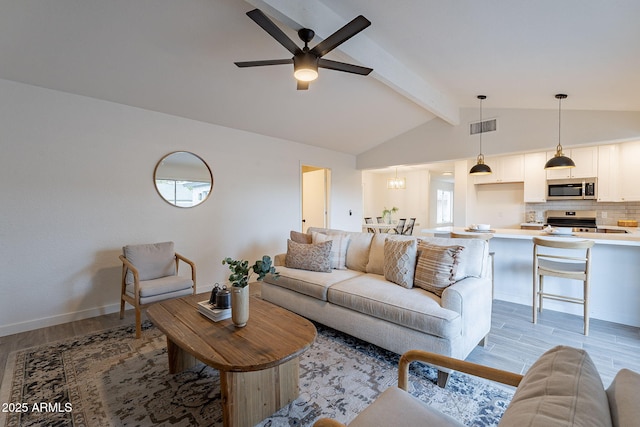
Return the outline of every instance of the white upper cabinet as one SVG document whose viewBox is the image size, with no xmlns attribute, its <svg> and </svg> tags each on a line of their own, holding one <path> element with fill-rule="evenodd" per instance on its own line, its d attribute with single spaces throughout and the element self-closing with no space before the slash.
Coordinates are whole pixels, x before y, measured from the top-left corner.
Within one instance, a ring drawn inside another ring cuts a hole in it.
<svg viewBox="0 0 640 427">
<path fill-rule="evenodd" d="M 524 202 L 529 203 L 538 203 L 546 201 L 546 171 L 544 167 L 547 160 L 547 156 L 545 152 L 540 152 L 536 153 L 528 153 L 524 155 Z"/>
<path fill-rule="evenodd" d="M 620 143 L 620 162 L 619 166 L 620 174 L 620 199 L 625 202 L 630 201 L 640 201 L 640 140 L 633 142 Z"/>
<path fill-rule="evenodd" d="M 572 159 L 577 166 L 573 168 L 551 170 L 547 170 L 547 179 L 587 178 L 597 177 L 598 169 L 598 149 L 597 145 L 592 147 L 586 147 L 567 149 L 564 150 L 564 154 Z M 552 158 L 556 152 L 547 153 L 548 159 Z"/>
<path fill-rule="evenodd" d="M 598 147 L 597 201 L 602 202 L 614 202 L 621 201 L 621 196 L 619 183 L 620 179 L 620 144 L 612 144 Z"/>
<path fill-rule="evenodd" d="M 491 168 L 493 173 L 489 175 L 481 175 L 475 177 L 475 184 L 499 183 L 514 182 L 520 182 L 524 181 L 524 154 L 494 157 L 489 157 L 485 158 L 485 163 Z"/>
</svg>

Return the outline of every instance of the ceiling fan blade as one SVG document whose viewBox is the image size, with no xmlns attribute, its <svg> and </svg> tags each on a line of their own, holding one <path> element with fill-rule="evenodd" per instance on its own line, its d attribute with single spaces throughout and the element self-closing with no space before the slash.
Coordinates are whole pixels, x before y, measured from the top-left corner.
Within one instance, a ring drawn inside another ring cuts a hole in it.
<svg viewBox="0 0 640 427">
<path fill-rule="evenodd" d="M 360 15 L 328 37 L 313 48 L 311 52 L 321 57 L 369 26 L 371 22 L 363 16 Z"/>
<path fill-rule="evenodd" d="M 368 75 L 374 69 L 341 62 L 334 61 L 322 58 L 318 59 L 318 67 L 340 71 L 347 72 L 355 74 L 364 75 Z"/>
<path fill-rule="evenodd" d="M 310 82 L 301 81 L 297 81 L 297 90 L 308 90 Z"/>
<path fill-rule="evenodd" d="M 294 59 L 277 59 L 275 60 L 262 60 L 254 61 L 234 62 L 239 67 L 248 67 L 267 66 L 271 65 L 292 64 Z"/>
<path fill-rule="evenodd" d="M 247 12 L 247 15 L 289 51 L 294 54 L 301 50 L 294 41 L 289 38 L 280 28 L 259 9 L 255 9 Z"/>
</svg>

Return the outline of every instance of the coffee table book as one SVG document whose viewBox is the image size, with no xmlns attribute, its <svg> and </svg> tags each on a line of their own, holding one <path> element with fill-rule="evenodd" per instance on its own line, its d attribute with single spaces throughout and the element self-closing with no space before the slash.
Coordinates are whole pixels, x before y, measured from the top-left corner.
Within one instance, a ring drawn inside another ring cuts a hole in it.
<svg viewBox="0 0 640 427">
<path fill-rule="evenodd" d="M 210 304 L 208 300 L 203 300 L 205 301 L 198 302 L 198 309 L 200 313 L 207 317 L 215 322 L 222 320 L 227 319 L 231 317 L 231 308 L 225 309 L 218 309 L 212 304 Z"/>
</svg>

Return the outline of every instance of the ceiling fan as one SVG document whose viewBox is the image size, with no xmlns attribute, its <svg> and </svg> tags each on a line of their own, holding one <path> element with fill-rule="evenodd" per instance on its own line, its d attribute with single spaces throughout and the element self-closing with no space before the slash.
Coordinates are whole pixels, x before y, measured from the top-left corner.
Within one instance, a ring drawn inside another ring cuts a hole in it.
<svg viewBox="0 0 640 427">
<path fill-rule="evenodd" d="M 259 8 L 248 12 L 247 15 L 295 56 L 289 59 L 262 60 L 256 61 L 234 62 L 239 67 L 250 67 L 289 64 L 294 64 L 294 75 L 297 80 L 297 90 L 307 90 L 310 82 L 316 79 L 318 75 L 317 68 L 323 68 L 367 76 L 373 70 L 370 68 L 329 60 L 322 57 L 329 52 L 369 26 L 371 22 L 361 15 L 351 21 L 311 49 L 308 47 L 308 43 L 312 40 L 315 34 L 313 30 L 306 28 L 298 29 L 298 35 L 304 43 L 304 48 L 300 48 L 270 19 Z"/>
</svg>

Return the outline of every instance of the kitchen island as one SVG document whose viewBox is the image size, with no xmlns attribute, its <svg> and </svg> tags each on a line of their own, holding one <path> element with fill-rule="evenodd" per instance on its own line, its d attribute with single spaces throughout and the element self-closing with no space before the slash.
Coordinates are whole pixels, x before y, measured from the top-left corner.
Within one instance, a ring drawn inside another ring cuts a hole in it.
<svg viewBox="0 0 640 427">
<path fill-rule="evenodd" d="M 640 232 L 636 229 L 629 229 L 627 233 L 575 233 L 569 237 L 552 236 L 541 230 L 497 229 L 492 231 L 493 237 L 490 241 L 490 251 L 495 252 L 494 261 L 494 297 L 497 299 L 531 306 L 533 299 L 533 237 L 541 237 L 553 239 L 581 238 L 594 240 L 595 244 L 592 250 L 590 306 L 590 319 L 599 319 L 632 326 L 640 327 Z M 562 286 L 565 291 L 570 288 L 575 292 L 568 295 L 579 296 L 583 293 L 581 282 L 550 278 L 545 278 L 545 287 L 551 292 L 554 286 Z M 555 310 L 582 316 L 582 306 L 556 301 L 545 301 L 545 309 Z M 466 232 L 464 227 L 442 227 L 420 230 L 425 235 L 447 235 L 451 232 Z"/>
</svg>

